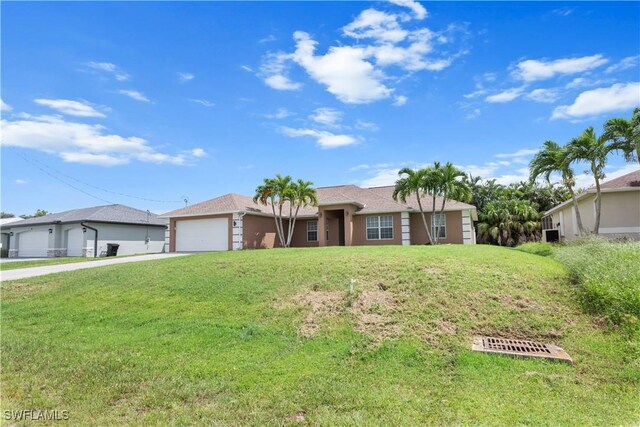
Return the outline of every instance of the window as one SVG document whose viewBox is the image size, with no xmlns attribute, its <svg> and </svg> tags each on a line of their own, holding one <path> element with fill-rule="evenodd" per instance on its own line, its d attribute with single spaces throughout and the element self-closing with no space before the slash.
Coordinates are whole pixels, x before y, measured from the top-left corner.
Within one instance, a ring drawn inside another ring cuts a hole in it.
<svg viewBox="0 0 640 427">
<path fill-rule="evenodd" d="M 310 242 L 317 242 L 318 240 L 318 222 L 316 221 L 307 221 L 307 241 Z"/>
<path fill-rule="evenodd" d="M 366 217 L 366 226 L 367 240 L 386 240 L 393 239 L 393 217 L 390 215 L 386 215 L 384 216 L 370 216 Z"/>
<path fill-rule="evenodd" d="M 439 232 L 438 239 L 446 239 L 446 214 L 437 214 L 432 217 L 432 236 L 436 236 L 437 228 L 439 225 Z"/>
</svg>

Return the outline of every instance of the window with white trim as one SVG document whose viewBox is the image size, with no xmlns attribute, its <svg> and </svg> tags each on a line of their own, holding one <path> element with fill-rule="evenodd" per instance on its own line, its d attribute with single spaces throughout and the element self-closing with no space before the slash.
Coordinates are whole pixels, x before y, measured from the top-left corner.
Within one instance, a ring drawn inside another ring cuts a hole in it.
<svg viewBox="0 0 640 427">
<path fill-rule="evenodd" d="M 317 242 L 318 240 L 318 222 L 316 221 L 307 221 L 307 241 L 310 242 Z"/>
<path fill-rule="evenodd" d="M 436 237 L 437 230 L 438 225 L 439 227 L 439 232 L 438 239 L 446 239 L 446 214 L 436 214 L 432 218 L 432 235 Z"/>
<path fill-rule="evenodd" d="M 393 217 L 390 215 L 385 215 L 381 216 L 366 216 L 366 232 L 367 240 L 386 240 L 393 239 Z"/>
</svg>

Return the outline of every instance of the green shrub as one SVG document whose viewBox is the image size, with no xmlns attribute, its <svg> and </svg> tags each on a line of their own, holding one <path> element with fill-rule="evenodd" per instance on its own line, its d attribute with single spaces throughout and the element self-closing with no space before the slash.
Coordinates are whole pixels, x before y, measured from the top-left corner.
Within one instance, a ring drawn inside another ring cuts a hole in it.
<svg viewBox="0 0 640 427">
<path fill-rule="evenodd" d="M 594 237 L 589 237 L 561 247 L 555 248 L 553 257 L 568 267 L 571 278 L 578 286 L 580 293 L 580 298 L 591 313 L 604 316 L 614 324 L 630 327 L 637 332 L 640 328 L 640 242 L 613 242 Z"/>
</svg>

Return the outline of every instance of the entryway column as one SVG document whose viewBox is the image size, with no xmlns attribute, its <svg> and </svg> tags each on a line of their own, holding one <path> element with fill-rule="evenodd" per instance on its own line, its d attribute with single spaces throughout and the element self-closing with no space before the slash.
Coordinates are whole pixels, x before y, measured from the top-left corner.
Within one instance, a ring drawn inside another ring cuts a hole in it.
<svg viewBox="0 0 640 427">
<path fill-rule="evenodd" d="M 409 212 L 401 212 L 402 244 L 403 245 L 410 245 L 410 219 Z"/>
</svg>

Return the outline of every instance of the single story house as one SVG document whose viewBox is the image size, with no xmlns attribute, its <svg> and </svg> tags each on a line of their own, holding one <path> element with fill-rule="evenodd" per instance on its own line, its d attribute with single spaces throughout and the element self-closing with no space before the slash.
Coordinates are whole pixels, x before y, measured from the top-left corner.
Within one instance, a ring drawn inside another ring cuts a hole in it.
<svg viewBox="0 0 640 427">
<path fill-rule="evenodd" d="M 608 238 L 629 238 L 640 241 L 640 169 L 623 176 L 603 182 L 601 186 L 602 203 L 599 234 Z M 543 238 L 547 241 L 554 241 L 561 240 L 570 241 L 579 238 L 579 231 L 577 225 L 576 213 L 572 200 L 568 200 L 545 212 L 543 219 Z M 584 192 L 577 196 L 579 211 L 584 229 L 589 232 L 593 230 L 595 222 L 595 201 L 596 191 L 595 187 L 591 187 Z"/>
<path fill-rule="evenodd" d="M 12 217 L 10 218 L 4 218 L 0 219 L 0 257 L 8 257 L 9 236 L 9 232 L 8 230 L 9 224 L 23 220 L 19 217 Z"/>
<path fill-rule="evenodd" d="M 60 257 L 67 256 L 90 257 L 106 256 L 108 244 L 119 244 L 117 255 L 127 255 L 145 253 L 157 253 L 164 252 L 166 225 L 166 220 L 161 219 L 155 214 L 122 205 L 116 204 L 71 210 L 28 219 L 10 224 L 9 228 L 3 231 L 9 233 L 9 257 Z"/>
<path fill-rule="evenodd" d="M 372 245 L 415 245 L 428 243 L 415 195 L 404 203 L 394 201 L 392 197 L 394 186 L 363 188 L 354 185 L 317 188 L 318 206 L 308 206 L 300 209 L 292 240 L 292 247 Z M 279 247 L 280 243 L 277 236 L 272 207 L 254 203 L 251 197 L 235 194 L 227 194 L 222 196 L 163 214 L 159 217 L 169 218 L 169 252 L 219 251 Z M 433 226 L 437 221 L 441 224 L 440 239 L 441 243 L 475 244 L 475 234 L 473 222 L 478 220 L 475 206 L 449 199 L 445 204 L 444 213 L 433 218 L 430 213 L 426 214 L 427 223 Z M 432 210 L 432 196 L 423 196 L 421 202 L 425 212 Z M 440 210 L 442 198 L 436 197 L 436 208 Z M 288 215 L 288 208 L 284 208 L 283 216 Z M 289 220 L 285 220 L 285 231 Z"/>
</svg>

